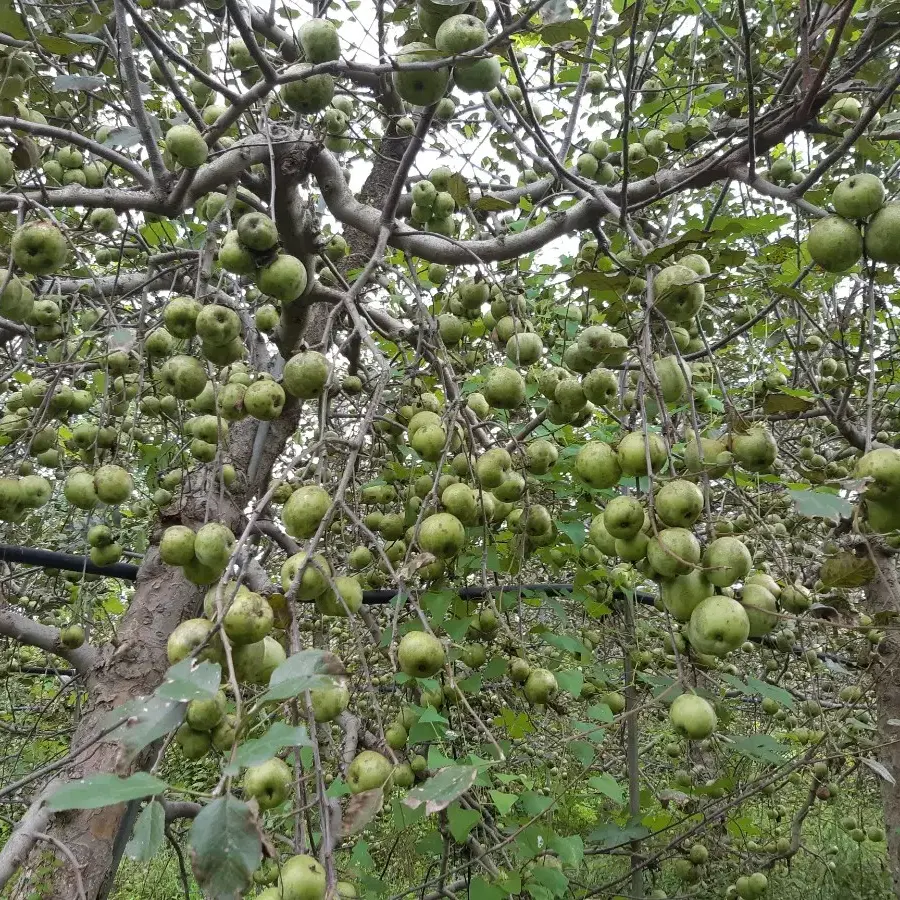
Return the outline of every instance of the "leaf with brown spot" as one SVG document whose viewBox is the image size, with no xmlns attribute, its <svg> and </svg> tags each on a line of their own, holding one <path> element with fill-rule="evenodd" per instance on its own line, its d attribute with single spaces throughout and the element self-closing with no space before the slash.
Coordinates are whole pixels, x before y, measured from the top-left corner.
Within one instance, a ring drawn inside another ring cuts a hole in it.
<svg viewBox="0 0 900 900">
<path fill-rule="evenodd" d="M 876 574 L 876 567 L 868 558 L 860 557 L 848 552 L 843 552 L 827 559 L 823 564 L 820 571 L 820 579 L 826 588 L 853 588 L 860 587 L 868 583 Z"/>
<path fill-rule="evenodd" d="M 366 827 L 382 809 L 384 796 L 383 789 L 378 788 L 364 791 L 351 797 L 344 810 L 341 822 L 341 837 L 346 837 L 358 833 Z"/>
</svg>

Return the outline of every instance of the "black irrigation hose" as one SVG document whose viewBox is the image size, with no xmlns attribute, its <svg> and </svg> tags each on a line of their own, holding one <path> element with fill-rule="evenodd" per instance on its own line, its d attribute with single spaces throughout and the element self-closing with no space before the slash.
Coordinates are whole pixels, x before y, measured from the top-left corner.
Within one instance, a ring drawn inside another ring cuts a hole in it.
<svg viewBox="0 0 900 900">
<path fill-rule="evenodd" d="M 54 551 L 6 545 L 0 545 L 0 562 L 29 564 L 45 568 L 55 568 L 63 570 L 114 577 L 129 581 L 136 581 L 140 566 L 126 563 L 117 563 L 103 567 L 94 565 L 88 557 Z M 496 593 L 541 593 L 552 596 L 562 595 L 574 590 L 575 586 L 570 583 L 531 584 L 486 586 L 465 586 L 455 592 L 464 599 L 477 598 Z M 367 605 L 383 605 L 391 602 L 399 592 L 393 589 L 375 589 L 363 591 L 363 603 Z M 855 661 L 835 654 L 817 652 L 819 659 L 833 660 L 847 666 L 857 668 Z M 655 596 L 645 592 L 637 592 L 635 598 L 640 604 L 651 605 L 655 604 Z M 805 652 L 800 646 L 791 647 L 793 653 L 798 656 Z M 760 639 L 752 639 L 756 644 Z"/>
<path fill-rule="evenodd" d="M 69 571 L 107 576 L 132 581 L 136 580 L 139 566 L 125 563 L 117 563 L 107 566 L 98 566 L 92 563 L 88 557 L 47 550 L 28 548 L 6 545 L 0 545 L 0 562 L 29 564 L 45 568 L 54 568 Z"/>
<path fill-rule="evenodd" d="M 94 574 L 134 581 L 138 577 L 139 566 L 126 563 L 117 563 L 103 567 L 94 565 L 88 557 L 47 550 L 6 545 L 0 545 L 0 562 L 29 564 L 44 568 L 52 568 L 88 574 Z M 566 583 L 489 586 L 467 586 L 458 590 L 457 594 L 464 598 L 477 598 L 493 592 L 536 592 L 552 595 L 561 595 L 573 590 L 575 585 Z M 391 588 L 363 591 L 363 603 L 376 605 L 389 603 L 399 593 Z M 652 603 L 654 598 L 648 594 L 638 594 L 639 602 Z"/>
</svg>

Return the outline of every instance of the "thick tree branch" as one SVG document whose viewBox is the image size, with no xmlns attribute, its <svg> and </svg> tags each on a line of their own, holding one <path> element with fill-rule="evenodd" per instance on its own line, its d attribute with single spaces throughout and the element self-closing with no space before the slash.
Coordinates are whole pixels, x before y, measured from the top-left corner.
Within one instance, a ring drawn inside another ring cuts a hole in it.
<svg viewBox="0 0 900 900">
<path fill-rule="evenodd" d="M 80 673 L 87 673 L 97 661 L 97 651 L 87 644 L 75 649 L 65 648 L 60 641 L 60 633 L 59 629 L 37 623 L 28 617 L 17 612 L 4 602 L 0 601 L 0 633 L 21 643 L 39 648 L 66 659 Z"/>
</svg>

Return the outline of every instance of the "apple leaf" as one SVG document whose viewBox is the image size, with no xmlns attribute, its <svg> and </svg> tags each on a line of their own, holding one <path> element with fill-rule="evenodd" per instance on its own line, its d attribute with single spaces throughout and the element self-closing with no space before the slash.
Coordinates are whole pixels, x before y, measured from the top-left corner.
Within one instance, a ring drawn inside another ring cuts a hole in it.
<svg viewBox="0 0 900 900">
<path fill-rule="evenodd" d="M 320 650 L 303 650 L 290 656 L 274 670 L 270 678 L 269 690 L 261 698 L 263 702 L 273 700 L 282 700 L 295 697 L 308 690 L 330 688 L 335 685 L 335 676 L 343 674 L 343 667 L 336 655 Z"/>
<path fill-rule="evenodd" d="M 125 849 L 126 856 L 134 862 L 147 862 L 152 859 L 162 846 L 164 841 L 165 813 L 162 804 L 155 800 L 151 800 L 145 807 L 136 820 L 131 838 Z"/>
<path fill-rule="evenodd" d="M 591 777 L 588 782 L 589 786 L 593 789 L 606 796 L 615 803 L 621 805 L 624 801 L 624 790 L 612 776 L 607 773 L 604 773 L 598 776 Z"/>
<path fill-rule="evenodd" d="M 73 91 L 91 91 L 104 87 L 107 83 L 105 79 L 98 76 L 88 75 L 59 75 L 54 79 L 53 88 L 54 92 Z"/>
<path fill-rule="evenodd" d="M 582 672 L 576 669 L 570 670 L 562 670 L 555 673 L 558 685 L 561 690 L 566 692 L 576 699 L 580 697 L 584 684 L 584 678 Z"/>
<path fill-rule="evenodd" d="M 827 558 L 821 567 L 819 576 L 825 588 L 858 588 L 868 583 L 876 574 L 876 567 L 870 559 L 847 552 L 842 552 L 834 556 Z"/>
<path fill-rule="evenodd" d="M 464 843 L 467 837 L 476 824 L 481 821 L 481 813 L 476 810 L 465 809 L 454 803 L 448 809 L 448 824 L 450 832 L 454 839 L 459 843 Z"/>
<path fill-rule="evenodd" d="M 731 741 L 732 748 L 743 756 L 781 765 L 785 762 L 785 754 L 790 751 L 790 747 L 777 742 L 770 735 L 762 734 L 744 736 L 742 737 L 734 737 Z"/>
<path fill-rule="evenodd" d="M 824 489 L 804 490 L 789 489 L 789 494 L 794 504 L 796 510 L 800 515 L 810 518 L 833 518 L 846 517 L 852 514 L 853 506 L 847 499 L 835 493 Z"/>
<path fill-rule="evenodd" d="M 292 727 L 283 722 L 275 722 L 262 737 L 247 740 L 238 749 L 233 762 L 224 770 L 226 775 L 236 775 L 241 768 L 260 764 L 271 758 L 283 747 L 312 746 L 306 726 L 302 725 Z"/>
<path fill-rule="evenodd" d="M 125 779 L 109 773 L 99 773 L 88 778 L 64 784 L 51 795 L 46 802 L 47 807 L 54 811 L 77 809 L 95 809 L 159 794 L 168 787 L 167 783 L 146 772 L 137 772 Z"/>
<path fill-rule="evenodd" d="M 103 719 L 103 728 L 110 728 L 117 722 L 121 723 L 119 728 L 115 731 L 115 738 L 135 753 L 180 725 L 185 714 L 186 703 L 161 697 L 152 696 L 148 698 L 139 698 L 115 708 Z"/>
<path fill-rule="evenodd" d="M 262 840 L 254 808 L 229 794 L 211 801 L 195 818 L 189 835 L 192 869 L 205 897 L 215 900 L 235 900 L 248 890 L 252 881 L 252 875 L 262 862 Z"/>
<path fill-rule="evenodd" d="M 19 40 L 30 40 L 30 35 L 28 29 L 25 25 L 20 14 L 15 9 L 13 0 L 0 0 L 0 33 Z"/>
<path fill-rule="evenodd" d="M 442 769 L 420 786 L 412 789 L 403 800 L 404 804 L 414 810 L 424 803 L 426 812 L 432 814 L 444 809 L 466 791 L 472 787 L 478 775 L 478 768 L 474 766 L 453 766 Z"/>
<path fill-rule="evenodd" d="M 347 837 L 362 831 L 375 817 L 383 808 L 384 793 L 382 788 L 377 788 L 361 792 L 351 797 L 344 810 L 341 822 L 341 832 L 340 837 Z"/>
<path fill-rule="evenodd" d="M 164 677 L 162 684 L 156 689 L 155 696 L 177 701 L 188 701 L 196 699 L 210 699 L 215 697 L 218 691 L 221 679 L 221 668 L 219 664 L 206 661 L 195 663 L 191 658 L 186 658 L 169 669 Z"/>
</svg>

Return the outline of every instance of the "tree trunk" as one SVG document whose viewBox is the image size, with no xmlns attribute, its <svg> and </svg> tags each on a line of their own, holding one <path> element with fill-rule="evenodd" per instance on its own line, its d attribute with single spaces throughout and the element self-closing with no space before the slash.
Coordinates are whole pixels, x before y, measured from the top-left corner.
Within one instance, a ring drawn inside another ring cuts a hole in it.
<svg viewBox="0 0 900 900">
<path fill-rule="evenodd" d="M 900 721 L 900 632 L 895 630 L 900 621 L 894 619 L 878 649 L 880 670 L 875 677 L 875 687 L 881 763 L 898 784 L 881 777 L 881 785 L 888 853 L 888 863 L 896 896 L 900 899 L 900 744 L 897 740 L 899 732 L 896 722 Z M 872 549 L 878 572 L 868 586 L 866 593 L 867 612 L 873 616 L 880 613 L 900 617 L 900 590 L 894 558 L 876 548 Z"/>
<path fill-rule="evenodd" d="M 168 666 L 166 647 L 168 637 L 181 620 L 197 615 L 204 591 L 186 580 L 177 569 L 163 565 L 158 554 L 159 533 L 153 536 L 138 577 L 136 589 L 117 634 L 117 645 L 103 648 L 98 666 L 87 677 L 88 702 L 72 743 L 73 748 L 91 743 L 102 730 L 101 723 L 110 710 L 137 697 L 150 695 L 159 684 Z M 207 521 L 219 521 L 238 533 L 246 504 L 263 491 L 275 465 L 299 422 L 300 405 L 289 400 L 279 420 L 262 423 L 248 418 L 231 429 L 229 453 L 241 486 L 218 502 L 218 485 L 210 490 L 202 470 L 195 475 L 179 500 L 177 514 L 164 516 L 161 526 L 184 524 L 196 529 Z M 114 875 L 116 839 L 125 818 L 127 803 L 94 810 L 76 810 L 55 815 L 48 833 L 68 849 L 78 862 L 86 900 L 98 900 Z M 53 844 L 37 844 L 28 858 L 13 893 L 13 900 L 24 900 L 39 889 L 42 900 L 72 900 L 79 896 L 72 864 Z M 154 753 L 146 751 L 136 759 L 129 759 L 120 743 L 100 740 L 59 776 L 64 781 L 112 771 L 123 777 L 152 764 Z M 377 208 L 379 198 L 385 197 L 409 139 L 385 139 L 361 194 Z M 342 264 L 343 271 L 365 263 L 375 244 L 372 237 L 347 228 L 353 253 Z M 305 318 L 306 338 L 312 345 L 321 340 L 328 307 L 317 303 Z M 297 234 L 285 234 L 288 224 L 281 215 L 277 224 L 287 244 L 302 239 Z M 295 172 L 285 178 L 295 190 Z M 48 874 L 47 862 L 53 864 L 53 877 Z"/>
</svg>

